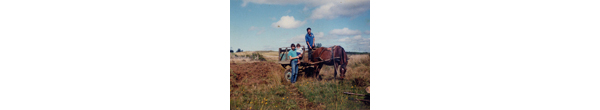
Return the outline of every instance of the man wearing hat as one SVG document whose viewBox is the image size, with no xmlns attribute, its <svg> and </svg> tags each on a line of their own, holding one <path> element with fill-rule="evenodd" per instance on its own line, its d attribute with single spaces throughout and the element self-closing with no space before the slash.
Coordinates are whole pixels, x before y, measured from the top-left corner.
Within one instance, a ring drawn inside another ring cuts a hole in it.
<svg viewBox="0 0 600 110">
<path fill-rule="evenodd" d="M 307 35 L 306 33 L 305 38 L 307 45 L 308 49 L 307 53 L 308 51 L 308 56 L 309 60 L 312 60 L 312 50 L 313 50 L 315 45 L 315 41 L 313 33 L 311 33 L 311 28 L 309 28 L 311 27 L 307 28 Z"/>
</svg>

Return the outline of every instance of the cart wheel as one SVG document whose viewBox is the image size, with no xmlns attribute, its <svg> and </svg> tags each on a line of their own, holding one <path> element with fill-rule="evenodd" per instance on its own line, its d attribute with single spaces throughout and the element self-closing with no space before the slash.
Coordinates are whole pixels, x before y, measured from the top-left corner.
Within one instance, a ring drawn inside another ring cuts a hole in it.
<svg viewBox="0 0 600 110">
<path fill-rule="evenodd" d="M 284 77 L 289 83 L 291 80 L 292 74 L 291 69 L 286 69 L 286 71 L 284 73 Z"/>
</svg>

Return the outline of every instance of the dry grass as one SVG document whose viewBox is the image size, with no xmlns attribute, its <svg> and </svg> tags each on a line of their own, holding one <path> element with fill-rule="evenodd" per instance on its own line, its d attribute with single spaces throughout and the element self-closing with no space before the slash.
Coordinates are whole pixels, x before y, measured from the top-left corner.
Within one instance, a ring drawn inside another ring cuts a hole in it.
<svg viewBox="0 0 600 110">
<path fill-rule="evenodd" d="M 258 61 L 250 59 L 252 58 L 244 57 L 233 57 L 235 58 L 230 58 L 230 63 L 249 63 L 258 62 Z"/>
<path fill-rule="evenodd" d="M 348 57 L 350 58 L 348 64 L 346 68 L 347 69 L 346 74 L 346 78 L 349 79 L 360 78 L 358 77 L 366 78 L 368 81 L 370 78 L 370 55 L 349 55 Z M 320 74 L 324 76 L 321 77 L 328 79 L 333 77 L 334 71 L 332 66 L 324 66 L 322 69 Z M 338 72 L 338 76 L 339 78 L 339 74 Z"/>
<path fill-rule="evenodd" d="M 260 54 L 264 56 L 264 58 L 268 61 L 275 62 L 279 61 L 278 58 L 279 58 L 279 54 L 278 51 L 271 51 L 267 52 L 259 52 Z"/>
<path fill-rule="evenodd" d="M 245 52 L 238 52 L 230 54 L 230 63 L 249 63 L 256 62 L 256 60 L 252 60 L 252 58 L 244 57 L 242 56 L 252 56 L 253 53 L 257 53 L 263 56 L 263 59 L 264 57 L 266 61 L 273 62 L 277 62 L 278 60 L 278 52 L 276 51 L 247 51 Z M 234 57 L 237 56 L 239 57 Z"/>
</svg>

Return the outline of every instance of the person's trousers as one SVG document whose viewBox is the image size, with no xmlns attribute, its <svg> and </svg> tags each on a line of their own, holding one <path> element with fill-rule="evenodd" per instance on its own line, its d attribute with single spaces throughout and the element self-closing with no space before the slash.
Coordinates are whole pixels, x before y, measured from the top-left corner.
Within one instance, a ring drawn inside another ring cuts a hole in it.
<svg viewBox="0 0 600 110">
<path fill-rule="evenodd" d="M 309 61 L 312 61 L 312 50 L 311 49 L 307 49 L 308 55 L 307 53 L 308 57 L 307 57 Z"/>
<path fill-rule="evenodd" d="M 292 69 L 291 67 L 292 70 L 291 83 L 295 83 L 297 79 L 298 73 L 298 61 L 291 61 L 291 65 Z"/>
</svg>

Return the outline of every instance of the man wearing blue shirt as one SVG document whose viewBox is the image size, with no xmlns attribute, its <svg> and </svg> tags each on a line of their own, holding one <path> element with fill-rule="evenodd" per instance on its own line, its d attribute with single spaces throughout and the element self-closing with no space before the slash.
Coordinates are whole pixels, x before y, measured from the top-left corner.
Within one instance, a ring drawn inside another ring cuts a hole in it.
<svg viewBox="0 0 600 110">
<path fill-rule="evenodd" d="M 311 27 L 307 28 L 307 35 L 306 33 L 305 38 L 307 45 L 308 49 L 307 53 L 308 51 L 308 57 L 311 61 L 312 59 L 312 49 L 313 51 L 315 44 L 314 46 L 315 41 L 313 33 L 311 33 L 311 28 L 309 28 Z"/>
<path fill-rule="evenodd" d="M 289 51 L 288 52 L 289 59 L 291 60 L 290 64 L 291 64 L 292 75 L 290 80 L 293 85 L 296 81 L 298 72 L 298 64 L 297 66 L 298 60 L 296 60 L 300 57 L 297 56 L 296 48 L 294 47 L 296 47 L 292 42 L 291 46 L 291 50 Z"/>
</svg>

